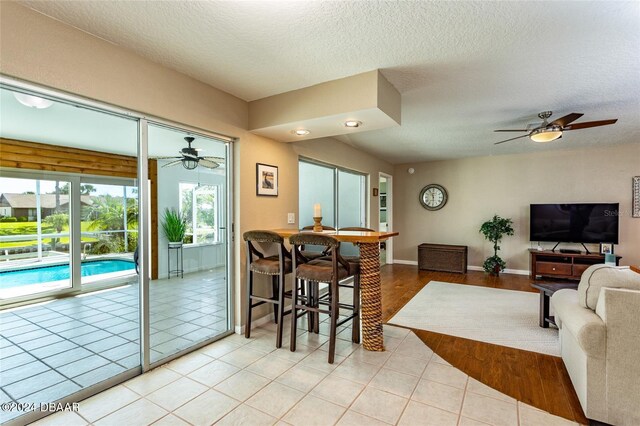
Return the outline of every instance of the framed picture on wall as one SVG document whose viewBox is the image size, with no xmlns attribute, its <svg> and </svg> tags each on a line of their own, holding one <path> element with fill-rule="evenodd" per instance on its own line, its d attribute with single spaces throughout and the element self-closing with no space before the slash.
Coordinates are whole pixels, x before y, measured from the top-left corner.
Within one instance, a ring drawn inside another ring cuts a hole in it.
<svg viewBox="0 0 640 426">
<path fill-rule="evenodd" d="M 278 196 L 278 167 L 266 164 L 256 163 L 257 196 Z"/>
<path fill-rule="evenodd" d="M 633 193 L 632 202 L 632 216 L 635 218 L 640 218 L 640 176 L 634 176 L 633 179 L 632 189 Z"/>
</svg>

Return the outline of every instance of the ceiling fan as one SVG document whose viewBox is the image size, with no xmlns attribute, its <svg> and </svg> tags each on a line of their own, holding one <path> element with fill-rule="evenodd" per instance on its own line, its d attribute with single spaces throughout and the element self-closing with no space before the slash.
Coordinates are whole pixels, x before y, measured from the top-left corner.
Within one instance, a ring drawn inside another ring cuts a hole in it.
<svg viewBox="0 0 640 426">
<path fill-rule="evenodd" d="M 495 130 L 495 132 L 527 132 L 527 134 L 495 143 L 495 145 L 503 143 L 521 138 L 528 137 L 535 142 L 549 142 L 561 138 L 564 131 L 575 130 L 593 127 L 608 125 L 616 123 L 618 119 L 613 119 L 570 124 L 584 115 L 583 113 L 572 113 L 555 120 L 549 123 L 547 120 L 552 115 L 552 111 L 545 111 L 538 114 L 538 117 L 543 120 L 543 123 L 532 129 L 523 129 Z"/>
<path fill-rule="evenodd" d="M 220 165 L 219 161 L 224 163 L 225 159 L 220 157 L 198 156 L 198 149 L 192 147 L 191 145 L 195 138 L 191 137 L 185 137 L 184 139 L 187 143 L 189 147 L 182 148 L 179 152 L 180 156 L 166 157 L 156 157 L 156 159 L 174 159 L 174 160 L 163 165 L 162 167 L 169 167 L 177 165 L 181 163 L 185 169 L 192 170 L 200 166 L 212 169 L 218 168 Z"/>
</svg>

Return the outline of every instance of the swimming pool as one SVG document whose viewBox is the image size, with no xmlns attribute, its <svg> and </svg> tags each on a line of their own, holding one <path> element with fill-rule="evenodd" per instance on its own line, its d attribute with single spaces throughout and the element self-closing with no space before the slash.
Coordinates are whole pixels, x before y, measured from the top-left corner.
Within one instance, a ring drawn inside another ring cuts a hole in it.
<svg viewBox="0 0 640 426">
<path fill-rule="evenodd" d="M 26 285 L 43 283 L 55 281 L 66 280 L 70 279 L 70 266 L 67 264 L 63 265 L 41 266 L 33 268 L 0 272 L 0 289 L 7 289 Z M 101 260 L 86 261 L 81 263 L 81 273 L 82 277 L 122 271 L 136 270 L 134 262 L 125 260 L 105 259 Z"/>
</svg>

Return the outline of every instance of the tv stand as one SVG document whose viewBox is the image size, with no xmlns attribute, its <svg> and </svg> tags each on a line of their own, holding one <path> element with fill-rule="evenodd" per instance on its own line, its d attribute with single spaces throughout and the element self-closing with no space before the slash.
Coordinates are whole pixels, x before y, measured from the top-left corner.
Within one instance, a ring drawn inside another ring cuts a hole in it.
<svg viewBox="0 0 640 426">
<path fill-rule="evenodd" d="M 570 253 L 577 254 L 582 253 L 578 250 L 568 249 L 559 249 L 560 253 Z M 584 244 L 585 243 L 580 243 L 583 247 L 585 250 L 586 254 L 591 254 L 591 253 L 588 249 Z M 561 242 L 558 242 L 552 249 L 551 251 L 554 252 L 557 247 Z"/>
<path fill-rule="evenodd" d="M 530 279 L 535 280 L 539 277 L 558 278 L 573 280 L 580 280 L 582 273 L 590 266 L 594 264 L 604 263 L 605 259 L 604 255 L 591 253 L 562 253 L 548 250 L 542 251 L 534 249 L 529 249 L 530 255 Z M 618 265 L 621 257 L 616 255 L 616 265 Z"/>
</svg>

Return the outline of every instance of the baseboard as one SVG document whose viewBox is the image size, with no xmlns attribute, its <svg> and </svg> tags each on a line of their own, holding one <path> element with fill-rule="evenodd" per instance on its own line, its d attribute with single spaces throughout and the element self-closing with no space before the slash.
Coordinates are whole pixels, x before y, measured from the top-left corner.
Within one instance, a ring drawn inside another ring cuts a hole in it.
<svg viewBox="0 0 640 426">
<path fill-rule="evenodd" d="M 220 268 L 225 266 L 224 262 L 223 264 L 219 264 L 214 266 L 199 266 L 195 268 L 185 268 L 183 273 L 185 274 L 201 272 L 213 269 Z M 166 274 L 163 272 L 158 274 L 158 279 L 166 279 L 168 278 L 168 274 Z M 175 273 L 172 273 L 172 277 L 175 277 Z"/>
<path fill-rule="evenodd" d="M 252 327 L 250 328 L 254 329 L 265 324 L 269 323 L 274 321 L 274 318 L 273 313 L 269 313 L 264 316 L 258 319 L 252 321 Z M 241 334 L 241 335 L 245 333 L 245 325 L 240 326 L 238 325 L 234 327 L 234 332 L 237 334 Z"/>
<path fill-rule="evenodd" d="M 510 269 L 504 269 L 503 273 L 519 275 L 529 275 L 530 272 L 528 270 Z M 417 266 L 419 262 L 410 260 L 402 260 L 394 259 L 394 263 L 398 264 L 411 265 Z M 484 271 L 483 267 L 478 266 L 468 265 L 466 269 L 473 271 Z"/>
<path fill-rule="evenodd" d="M 412 265 L 417 266 L 418 264 L 418 262 L 416 261 L 406 260 L 394 259 L 394 263 L 397 264 Z"/>
<path fill-rule="evenodd" d="M 511 269 L 508 268 L 501 272 L 504 273 L 518 275 L 528 275 L 531 273 L 527 270 Z M 469 269 L 467 270 L 478 271 L 484 271 L 484 268 L 479 266 L 473 266 L 469 265 L 467 268 Z"/>
</svg>

